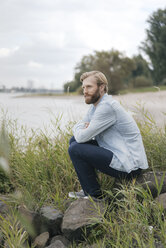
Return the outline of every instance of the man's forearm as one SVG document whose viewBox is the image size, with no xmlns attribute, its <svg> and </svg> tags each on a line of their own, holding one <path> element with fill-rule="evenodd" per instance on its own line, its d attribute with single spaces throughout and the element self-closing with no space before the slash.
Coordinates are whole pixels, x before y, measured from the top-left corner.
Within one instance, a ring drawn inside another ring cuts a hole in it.
<svg viewBox="0 0 166 248">
<path fill-rule="evenodd" d="M 90 140 L 92 139 L 89 137 L 88 132 L 86 135 L 85 132 L 88 128 L 90 123 L 89 122 L 85 122 L 81 121 L 82 122 L 78 122 L 73 128 L 73 134 L 75 138 L 78 143 L 83 143 Z M 82 133 L 83 135 L 83 136 L 81 135 Z"/>
<path fill-rule="evenodd" d="M 77 142 L 80 143 L 84 143 L 92 139 L 105 130 L 109 127 L 113 125 L 116 121 L 116 117 L 113 107 L 112 109 L 110 105 L 100 104 L 94 113 L 93 116 L 89 122 L 85 120 L 85 121 L 80 122 L 74 126 L 73 131 L 74 136 Z"/>
</svg>

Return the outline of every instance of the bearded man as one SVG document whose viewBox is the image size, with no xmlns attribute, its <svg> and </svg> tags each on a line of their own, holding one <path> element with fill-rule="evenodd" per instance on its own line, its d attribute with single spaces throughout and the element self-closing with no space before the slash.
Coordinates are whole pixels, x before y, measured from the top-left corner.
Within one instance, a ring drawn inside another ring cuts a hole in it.
<svg viewBox="0 0 166 248">
<path fill-rule="evenodd" d="M 148 164 L 140 131 L 136 123 L 130 114 L 126 112 L 124 108 L 120 105 L 118 101 L 114 100 L 111 95 L 107 95 L 108 85 L 107 79 L 104 74 L 98 71 L 92 71 L 90 72 L 86 72 L 81 75 L 80 80 L 82 83 L 83 92 L 86 104 L 91 104 L 90 108 L 86 116 L 73 127 L 73 136 L 70 141 L 69 154 L 81 185 L 82 190 L 78 192 L 70 192 L 69 197 L 81 198 L 90 196 L 95 199 L 98 198 L 102 198 L 102 194 L 97 175 L 97 171 L 101 172 L 116 178 L 129 180 L 140 175 L 143 170 L 148 168 Z"/>
</svg>

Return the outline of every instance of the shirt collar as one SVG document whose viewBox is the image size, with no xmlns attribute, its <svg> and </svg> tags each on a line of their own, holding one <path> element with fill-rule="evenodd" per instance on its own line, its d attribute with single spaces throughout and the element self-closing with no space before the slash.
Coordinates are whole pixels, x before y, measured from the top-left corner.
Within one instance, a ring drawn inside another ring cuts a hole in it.
<svg viewBox="0 0 166 248">
<path fill-rule="evenodd" d="M 107 95 L 108 97 L 108 93 L 105 93 L 101 98 L 97 105 L 96 106 L 92 105 L 96 108 L 97 107 L 99 103 L 100 103 L 104 100 Z"/>
</svg>

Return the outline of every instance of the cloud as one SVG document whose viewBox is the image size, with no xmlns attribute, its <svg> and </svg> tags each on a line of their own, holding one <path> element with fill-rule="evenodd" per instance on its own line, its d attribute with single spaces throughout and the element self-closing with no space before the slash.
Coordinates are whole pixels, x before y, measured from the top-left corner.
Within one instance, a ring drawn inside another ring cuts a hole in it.
<svg viewBox="0 0 166 248">
<path fill-rule="evenodd" d="M 0 58 L 3 58 L 8 57 L 15 53 L 19 48 L 20 47 L 16 47 L 12 49 L 6 48 L 0 48 Z"/>
<path fill-rule="evenodd" d="M 6 57 L 8 57 L 10 54 L 10 50 L 6 48 L 1 48 L 0 51 L 0 56 L 1 58 Z"/>
<path fill-rule="evenodd" d="M 28 64 L 28 66 L 33 68 L 37 68 L 37 69 L 42 67 L 42 64 L 40 63 L 38 63 L 34 61 L 30 61 Z"/>
<path fill-rule="evenodd" d="M 0 64 L 1 70 L 0 81 L 6 82 L 6 86 L 19 85 L 26 85 L 28 79 L 35 79 L 36 82 L 47 85 L 48 82 L 54 82 L 55 87 L 63 87 L 63 83 L 72 79 L 74 72 L 74 68 L 84 55 L 88 55 L 95 50 L 109 50 L 113 48 L 125 52 L 129 56 L 138 53 L 138 47 L 145 37 L 146 20 L 151 13 L 158 8 L 165 8 L 165 0 L 126 0 L 122 2 L 121 0 L 92 0 L 90 1 L 78 0 L 9 0 L 1 0 L 0 17 Z"/>
</svg>

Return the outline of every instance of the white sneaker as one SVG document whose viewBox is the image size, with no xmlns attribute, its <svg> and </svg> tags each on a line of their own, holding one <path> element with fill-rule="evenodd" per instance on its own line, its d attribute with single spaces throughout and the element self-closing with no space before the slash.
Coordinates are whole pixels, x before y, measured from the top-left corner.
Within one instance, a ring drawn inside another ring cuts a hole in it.
<svg viewBox="0 0 166 248">
<path fill-rule="evenodd" d="M 69 192 L 68 196 L 71 198 L 79 199 L 80 198 L 87 199 L 91 199 L 97 202 L 102 202 L 106 200 L 106 198 L 99 199 L 92 196 L 87 196 L 85 195 L 83 190 L 78 191 L 80 192 Z"/>
<path fill-rule="evenodd" d="M 80 192 L 69 192 L 68 196 L 71 198 L 76 198 L 77 199 L 81 198 L 88 199 L 88 196 L 85 195 L 83 190 L 78 191 Z"/>
</svg>

